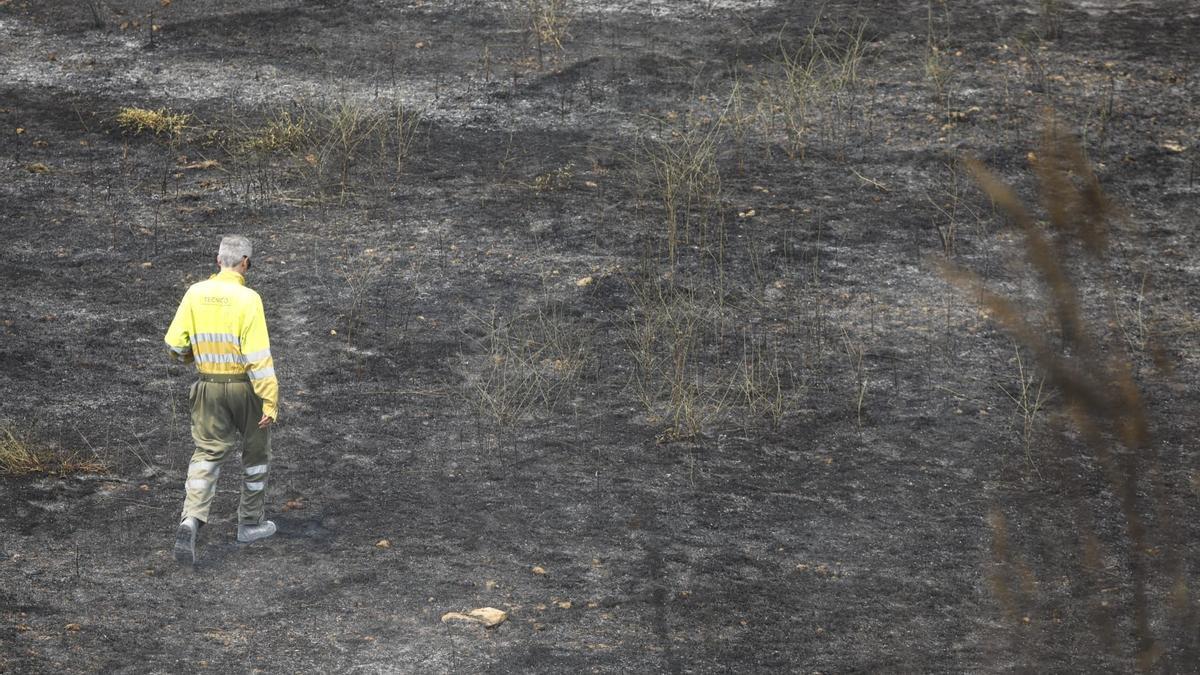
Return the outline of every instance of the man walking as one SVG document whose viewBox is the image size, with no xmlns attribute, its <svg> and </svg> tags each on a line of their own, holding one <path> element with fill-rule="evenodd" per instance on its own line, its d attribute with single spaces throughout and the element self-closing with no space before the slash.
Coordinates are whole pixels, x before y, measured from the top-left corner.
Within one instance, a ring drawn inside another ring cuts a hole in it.
<svg viewBox="0 0 1200 675">
<path fill-rule="evenodd" d="M 196 533 L 206 523 L 222 464 L 241 436 L 244 479 L 242 483 L 237 541 L 247 543 L 270 536 L 277 530 L 273 522 L 263 519 L 265 490 L 271 454 L 270 427 L 277 418 L 278 391 L 261 297 L 245 285 L 245 275 L 251 266 L 252 245 L 246 237 L 228 235 L 221 240 L 217 257 L 220 272 L 207 280 L 193 284 L 185 294 L 164 339 L 174 358 L 195 363 L 200 377 L 190 388 L 191 427 L 195 448 L 187 473 L 185 502 L 173 552 L 177 562 L 194 565 Z"/>
</svg>

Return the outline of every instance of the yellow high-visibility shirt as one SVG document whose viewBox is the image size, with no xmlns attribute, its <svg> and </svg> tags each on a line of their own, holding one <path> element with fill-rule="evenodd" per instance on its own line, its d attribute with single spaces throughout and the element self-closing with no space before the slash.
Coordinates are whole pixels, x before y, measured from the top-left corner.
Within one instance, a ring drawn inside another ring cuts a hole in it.
<svg viewBox="0 0 1200 675">
<path fill-rule="evenodd" d="M 207 280 L 191 285 L 185 294 L 164 339 L 173 354 L 185 360 L 193 360 L 201 374 L 248 374 L 257 395 L 263 400 L 263 415 L 276 420 L 278 413 L 278 382 L 276 378 L 262 302 L 258 293 L 245 286 L 243 275 L 231 270 L 224 270 Z"/>
</svg>

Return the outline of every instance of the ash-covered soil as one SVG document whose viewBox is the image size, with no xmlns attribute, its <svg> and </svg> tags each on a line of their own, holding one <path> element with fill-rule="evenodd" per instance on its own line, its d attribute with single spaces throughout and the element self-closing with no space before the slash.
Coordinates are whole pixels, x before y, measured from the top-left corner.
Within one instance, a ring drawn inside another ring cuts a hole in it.
<svg viewBox="0 0 1200 675">
<path fill-rule="evenodd" d="M 527 3 L 454 0 L 0 2 L 0 430 L 60 453 L 103 459 L 107 474 L 0 476 L 0 672 L 888 672 L 1190 670 L 1196 665 L 1197 457 L 1199 124 L 1200 13 L 1191 2 L 1091 0 L 802 3 L 747 0 L 564 3 L 560 49 L 528 29 Z M 1141 475 L 1133 508 L 1150 533 L 1145 551 L 1133 551 L 1121 502 L 1048 381 L 1043 404 L 1031 414 L 1021 385 L 1041 382 L 1033 360 L 937 270 L 943 259 L 980 274 L 992 288 L 1037 308 L 1040 284 L 1022 259 L 1021 235 L 976 187 L 958 160 L 976 156 L 1036 205 L 1038 142 L 1047 107 L 1079 139 L 1105 190 L 1126 212 L 1113 223 L 1108 256 L 1076 270 L 1092 324 L 1132 364 L 1149 413 L 1154 469 Z M 280 534 L 247 547 L 235 544 L 236 483 L 226 474 L 194 570 L 178 568 L 169 556 L 190 449 L 186 392 L 192 371 L 168 364 L 161 338 L 186 285 L 207 276 L 221 234 L 246 233 L 257 247 L 249 282 L 264 298 L 283 399 L 267 508 Z M 328 132 L 339 110 L 396 118 L 416 120 L 410 145 L 378 127 L 357 145 L 250 149 L 283 110 Z M 780 76 L 809 39 L 840 55 L 853 42 L 860 55 L 853 77 L 823 83 L 787 95 Z M 116 121 L 122 107 L 165 108 L 191 116 L 181 134 L 134 133 Z M 684 200 L 668 201 L 654 160 L 691 148 Z M 440 621 L 444 613 L 492 606 L 510 615 L 496 628 Z M 1142 585 L 1158 650 L 1141 662 L 1135 610 Z"/>
</svg>

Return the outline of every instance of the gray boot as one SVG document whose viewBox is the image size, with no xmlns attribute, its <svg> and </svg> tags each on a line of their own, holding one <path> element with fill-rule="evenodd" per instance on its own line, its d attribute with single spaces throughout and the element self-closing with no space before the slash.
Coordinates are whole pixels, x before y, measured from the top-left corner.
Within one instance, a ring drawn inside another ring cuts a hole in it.
<svg viewBox="0 0 1200 675">
<path fill-rule="evenodd" d="M 195 517 L 188 517 L 183 520 L 178 527 L 174 549 L 174 558 L 178 563 L 191 566 L 195 564 L 195 545 L 196 535 L 201 524 Z"/>
<path fill-rule="evenodd" d="M 239 543 L 250 543 L 254 541 L 272 536 L 276 531 L 277 528 L 273 522 L 269 520 L 265 520 L 256 525 L 239 525 L 237 539 Z"/>
</svg>

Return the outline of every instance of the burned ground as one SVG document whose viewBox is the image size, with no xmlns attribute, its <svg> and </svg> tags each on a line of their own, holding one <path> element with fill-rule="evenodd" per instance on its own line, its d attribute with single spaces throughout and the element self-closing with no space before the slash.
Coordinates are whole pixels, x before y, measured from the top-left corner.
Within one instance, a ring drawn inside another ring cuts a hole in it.
<svg viewBox="0 0 1200 675">
<path fill-rule="evenodd" d="M 1197 10 L 1188 2 L 769 2 L 566 2 L 561 50 L 527 29 L 528 9 L 553 2 L 209 2 L 0 2 L 0 232 L 0 426 L 34 447 L 104 460 L 109 472 L 0 476 L 0 672 L 255 670 L 274 672 L 859 671 L 1127 670 L 1135 666 L 1186 671 L 1195 660 L 1197 330 Z M 1108 255 L 1096 262 L 1061 242 L 1096 333 L 1134 368 L 1153 432 L 1135 506 L 1151 533 L 1146 550 L 1134 551 L 1118 495 L 1049 381 L 1043 408 L 1023 416 L 1019 383 L 1042 381 L 1034 359 L 938 271 L 941 260 L 978 273 L 989 286 L 1041 313 L 1042 289 L 1022 256 L 1022 235 L 976 186 L 960 160 L 976 156 L 1033 204 L 1046 108 L 1080 141 L 1105 190 L 1128 214 L 1113 220 Z M 160 338 L 187 284 L 207 276 L 220 234 L 237 231 L 257 242 L 250 283 L 264 298 L 284 398 L 268 502 L 280 534 L 247 547 L 234 544 L 235 484 L 223 483 L 195 570 L 177 568 L 169 553 L 189 451 L 185 389 L 192 373 L 167 364 Z M 182 134 L 133 133 L 115 121 L 121 107 L 165 108 L 192 116 Z M 310 125 L 298 145 L 246 150 L 283 112 Z M 440 622 L 443 613 L 490 606 L 510 612 L 496 629 Z M 815 55 L 819 81 L 797 94 L 784 86 L 787 58 Z M 1134 615 L 1143 581 L 1158 652 L 1138 644 Z M 357 113 L 378 124 L 356 144 L 333 139 Z M 654 163 L 682 153 L 693 169 L 674 183 Z M 403 146 L 396 119 L 415 121 L 411 145 Z M 831 74 L 857 48 L 852 76 Z"/>
</svg>

